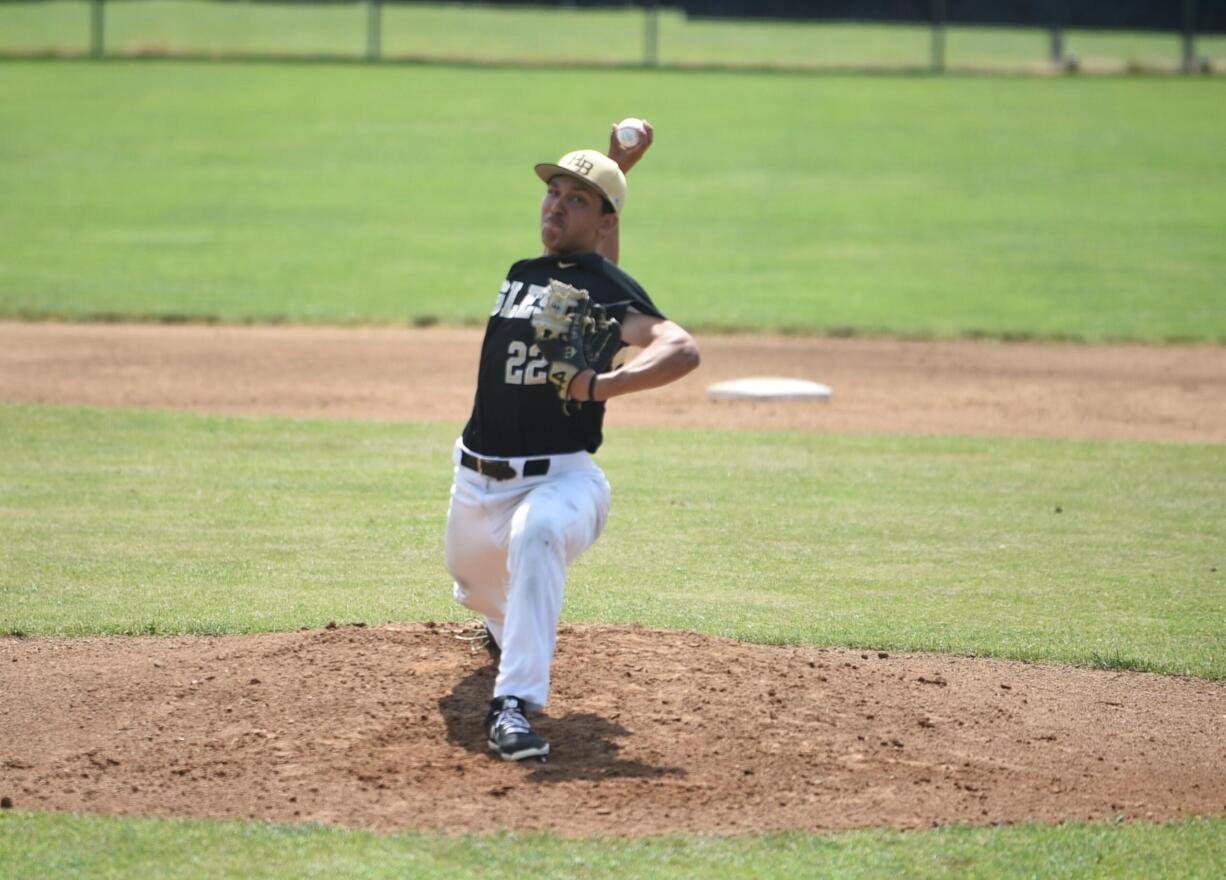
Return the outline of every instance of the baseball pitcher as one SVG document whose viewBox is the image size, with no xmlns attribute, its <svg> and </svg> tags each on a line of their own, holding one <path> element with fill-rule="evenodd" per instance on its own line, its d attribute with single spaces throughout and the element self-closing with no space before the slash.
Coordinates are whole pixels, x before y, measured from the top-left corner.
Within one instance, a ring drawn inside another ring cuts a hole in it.
<svg viewBox="0 0 1226 880">
<path fill-rule="evenodd" d="M 610 485 L 592 457 L 601 445 L 606 400 L 673 382 L 697 367 L 700 355 L 690 334 L 664 316 L 644 289 L 618 266 L 620 224 L 627 200 L 626 174 L 654 141 L 651 126 L 643 122 L 638 138 L 619 137 L 613 128 L 608 153 L 579 149 L 534 169 L 546 187 L 539 215 L 544 254 L 512 265 L 493 303 L 481 350 L 473 410 L 454 451 L 455 469 L 446 534 L 446 560 L 457 601 L 482 616 L 499 668 L 485 725 L 489 748 L 506 760 L 545 759 L 551 746 L 531 728 L 528 715 L 546 706 L 567 568 L 602 534 L 610 506 Z M 615 353 L 630 344 L 642 350 L 617 369 L 611 366 Z"/>
</svg>

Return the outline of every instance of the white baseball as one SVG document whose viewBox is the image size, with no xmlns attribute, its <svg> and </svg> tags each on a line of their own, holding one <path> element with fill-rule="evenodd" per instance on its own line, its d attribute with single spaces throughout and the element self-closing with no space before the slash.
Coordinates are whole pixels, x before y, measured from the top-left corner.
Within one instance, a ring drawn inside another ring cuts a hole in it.
<svg viewBox="0 0 1226 880">
<path fill-rule="evenodd" d="M 624 119 L 617 125 L 616 134 L 618 142 L 624 149 L 632 149 L 636 147 L 646 132 L 643 120 L 632 117 Z"/>
</svg>

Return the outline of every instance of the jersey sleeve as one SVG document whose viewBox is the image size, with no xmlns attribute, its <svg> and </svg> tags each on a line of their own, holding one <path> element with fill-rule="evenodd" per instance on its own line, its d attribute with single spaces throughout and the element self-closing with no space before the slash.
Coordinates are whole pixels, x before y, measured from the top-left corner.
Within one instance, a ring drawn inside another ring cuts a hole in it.
<svg viewBox="0 0 1226 880">
<path fill-rule="evenodd" d="M 610 283 L 611 291 L 609 300 L 603 303 L 613 316 L 622 321 L 627 311 L 634 311 L 646 315 L 662 319 L 667 318 L 656 306 L 647 292 L 634 278 L 614 264 L 599 255 L 593 254 L 594 259 L 591 269 L 605 278 Z"/>
</svg>

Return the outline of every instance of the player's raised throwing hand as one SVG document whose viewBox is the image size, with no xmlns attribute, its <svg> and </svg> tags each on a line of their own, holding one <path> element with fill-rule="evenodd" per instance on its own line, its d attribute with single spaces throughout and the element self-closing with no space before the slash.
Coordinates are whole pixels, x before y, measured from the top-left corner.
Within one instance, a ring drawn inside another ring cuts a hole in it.
<svg viewBox="0 0 1226 880">
<path fill-rule="evenodd" d="M 618 124 L 614 123 L 610 128 L 609 148 L 607 154 L 609 158 L 616 162 L 624 174 L 629 172 L 632 167 L 640 160 L 652 144 L 654 137 L 654 129 L 648 121 L 642 119 L 642 135 L 634 146 L 630 147 L 624 146 L 618 138 Z"/>
</svg>

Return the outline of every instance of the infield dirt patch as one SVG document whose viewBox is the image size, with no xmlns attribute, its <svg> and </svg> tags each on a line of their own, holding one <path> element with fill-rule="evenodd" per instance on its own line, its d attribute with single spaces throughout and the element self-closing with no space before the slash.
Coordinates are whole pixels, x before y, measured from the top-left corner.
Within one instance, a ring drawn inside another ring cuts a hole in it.
<svg viewBox="0 0 1226 880">
<path fill-rule="evenodd" d="M 547 830 L 569 835 L 836 829 L 1138 817 L 1157 819 L 1226 812 L 1226 685 L 1203 681 L 934 655 L 750 645 L 693 634 L 628 627 L 565 626 L 560 634 L 552 705 L 536 726 L 554 745 L 549 763 L 508 764 L 487 752 L 481 723 L 495 673 L 485 654 L 456 639 L 458 625 L 407 624 L 234 637 L 7 639 L 0 641 L 0 792 L 19 808 L 325 823 L 380 829 Z"/>
<path fill-rule="evenodd" d="M 495 673 L 487 658 L 456 638 L 455 625 L 406 624 L 233 637 L 0 639 L 0 796 L 19 808 L 313 822 L 381 829 L 548 830 L 571 835 L 838 829 L 1127 817 L 1161 819 L 1226 811 L 1226 684 L 1153 675 L 1041 666 L 975 658 L 749 645 L 692 634 L 627 627 L 567 626 L 561 631 L 552 704 L 537 726 L 555 747 L 549 764 L 508 765 L 488 753 L 480 725 Z M 739 337 L 702 338 L 704 369 L 674 386 L 612 402 L 607 424 L 1194 441 L 1226 442 L 1226 347 L 1097 346 Z M 459 431 L 470 406 L 480 334 L 474 331 L 0 323 L 0 400 L 321 417 L 454 421 Z M 713 404 L 704 397 L 706 384 L 749 374 L 812 378 L 836 389 L 830 404 Z"/>
<path fill-rule="evenodd" d="M 1226 346 L 1176 346 L 926 342 L 806 337 L 709 336 L 700 338 L 703 367 L 674 385 L 611 401 L 606 424 L 684 428 L 734 428 L 1226 442 Z M 471 409 L 481 335 L 477 329 L 443 329 L 109 325 L 0 322 L 0 400 L 106 406 L 130 406 L 308 417 L 452 421 L 458 433 Z M 726 379 L 764 375 L 812 379 L 835 389 L 831 402 L 710 402 L 705 387 Z"/>
</svg>

